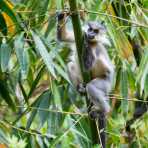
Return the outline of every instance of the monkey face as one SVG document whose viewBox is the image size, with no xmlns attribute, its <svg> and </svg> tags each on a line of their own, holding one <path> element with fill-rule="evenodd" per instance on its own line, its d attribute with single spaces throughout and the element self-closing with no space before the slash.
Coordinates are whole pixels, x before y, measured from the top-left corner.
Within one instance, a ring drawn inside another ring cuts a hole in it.
<svg viewBox="0 0 148 148">
<path fill-rule="evenodd" d="M 94 21 L 95 22 L 89 22 L 88 25 L 87 29 L 85 33 L 86 36 L 88 41 L 91 42 L 96 42 L 99 40 L 97 39 L 99 35 L 106 32 L 106 30 L 104 26 L 98 22 Z"/>
<path fill-rule="evenodd" d="M 100 42 L 104 44 L 110 45 L 110 43 L 108 39 L 107 38 L 106 33 L 106 29 L 104 25 L 96 21 L 91 21 L 93 22 L 89 22 L 87 25 L 87 29 L 85 29 L 85 37 L 87 38 L 88 42 L 92 43 L 96 43 Z"/>
</svg>

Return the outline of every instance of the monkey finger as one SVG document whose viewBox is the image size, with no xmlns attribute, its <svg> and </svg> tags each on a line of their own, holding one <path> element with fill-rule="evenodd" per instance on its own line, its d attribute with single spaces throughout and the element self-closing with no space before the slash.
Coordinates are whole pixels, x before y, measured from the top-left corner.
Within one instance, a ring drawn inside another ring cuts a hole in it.
<svg viewBox="0 0 148 148">
<path fill-rule="evenodd" d="M 85 94 L 86 92 L 86 88 L 84 84 L 82 83 L 81 83 L 77 85 L 77 91 L 81 94 Z"/>
</svg>

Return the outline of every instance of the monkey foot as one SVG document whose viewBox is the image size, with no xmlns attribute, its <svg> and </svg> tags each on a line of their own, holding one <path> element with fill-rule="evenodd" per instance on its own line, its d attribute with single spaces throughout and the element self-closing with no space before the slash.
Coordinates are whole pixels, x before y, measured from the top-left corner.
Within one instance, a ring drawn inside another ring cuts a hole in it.
<svg viewBox="0 0 148 148">
<path fill-rule="evenodd" d="M 94 111 L 90 111 L 89 113 L 89 117 L 92 119 L 97 119 L 98 117 L 98 112 Z"/>
<path fill-rule="evenodd" d="M 85 94 L 86 92 L 85 84 L 81 83 L 78 85 L 77 86 L 77 91 L 81 94 Z"/>
<path fill-rule="evenodd" d="M 105 118 L 105 114 L 104 113 L 97 110 L 93 110 L 88 113 L 90 118 L 94 120 L 95 119 L 99 119 L 97 118 L 101 119 L 104 119 Z"/>
</svg>

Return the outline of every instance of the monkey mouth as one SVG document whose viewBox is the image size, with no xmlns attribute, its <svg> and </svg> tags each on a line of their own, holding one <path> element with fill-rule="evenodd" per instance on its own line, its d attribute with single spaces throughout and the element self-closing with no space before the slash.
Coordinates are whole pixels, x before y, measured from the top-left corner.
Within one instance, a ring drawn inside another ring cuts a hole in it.
<svg viewBox="0 0 148 148">
<path fill-rule="evenodd" d="M 98 41 L 94 38 L 92 39 L 87 40 L 91 43 L 96 43 Z"/>
</svg>

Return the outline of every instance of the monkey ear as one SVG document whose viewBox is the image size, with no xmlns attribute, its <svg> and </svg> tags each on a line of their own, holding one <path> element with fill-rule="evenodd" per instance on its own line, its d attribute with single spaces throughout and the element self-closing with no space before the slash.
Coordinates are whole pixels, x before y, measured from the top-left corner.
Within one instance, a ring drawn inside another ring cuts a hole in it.
<svg viewBox="0 0 148 148">
<path fill-rule="evenodd" d="M 59 21 L 63 19 L 65 14 L 61 11 L 62 12 L 56 12 L 56 16 L 58 20 Z"/>
<path fill-rule="evenodd" d="M 56 16 L 58 20 L 59 21 L 63 19 L 69 15 L 69 11 L 67 10 L 63 10 L 65 11 L 59 11 L 61 12 L 57 11 L 56 14 Z"/>
</svg>

